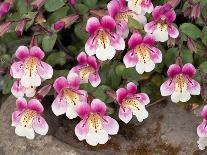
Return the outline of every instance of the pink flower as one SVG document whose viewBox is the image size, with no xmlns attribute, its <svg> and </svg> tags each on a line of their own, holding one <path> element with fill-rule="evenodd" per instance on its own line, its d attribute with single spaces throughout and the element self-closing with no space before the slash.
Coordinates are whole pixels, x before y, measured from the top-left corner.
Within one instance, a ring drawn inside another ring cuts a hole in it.
<svg viewBox="0 0 207 155">
<path fill-rule="evenodd" d="M 207 105 L 205 105 L 201 113 L 202 118 L 203 116 L 203 121 L 197 128 L 197 133 L 199 137 L 207 137 Z"/>
<path fill-rule="evenodd" d="M 157 41 L 164 42 L 168 40 L 169 36 L 172 38 L 177 38 L 179 34 L 179 32 L 176 27 L 172 24 L 176 17 L 176 15 L 174 11 L 171 6 L 172 5 L 166 4 L 162 6 L 158 6 L 153 10 L 152 15 L 153 21 L 150 22 L 146 24 L 144 28 L 147 33 L 150 33 L 154 35 L 156 40 Z"/>
<path fill-rule="evenodd" d="M 151 1 L 152 0 L 128 0 L 128 7 L 132 10 L 139 14 L 145 14 L 147 11 L 147 13 L 151 13 L 153 11 L 154 7 Z"/>
<path fill-rule="evenodd" d="M 13 77 L 13 78 L 20 79 L 20 81 L 21 85 L 27 88 L 32 86 L 35 87 L 40 86 L 41 84 L 41 80 L 51 79 L 53 74 L 53 71 L 52 67 L 48 64 L 42 61 L 42 58 L 43 60 L 45 54 L 44 53 L 39 47 L 35 46 L 33 46 L 30 50 L 25 46 L 21 46 L 17 49 L 16 53 L 16 57 L 21 60 L 13 63 L 10 70 Z"/>
<path fill-rule="evenodd" d="M 25 97 L 23 96 L 26 95 L 26 97 L 33 97 L 35 95 L 36 91 L 36 87 L 30 86 L 32 87 L 28 87 L 26 88 L 21 85 L 20 80 L 16 80 L 13 84 L 11 90 L 12 94 L 17 98 L 21 97 Z"/>
<path fill-rule="evenodd" d="M 188 63 L 181 68 L 179 65 L 175 64 L 172 64 L 169 68 L 167 72 L 169 79 L 162 84 L 160 88 L 161 94 L 163 96 L 167 96 L 171 95 L 171 100 L 176 103 L 180 101 L 182 102 L 186 102 L 190 99 L 191 95 L 199 95 L 200 93 L 200 84 L 196 81 L 192 79 L 195 74 L 196 74 L 196 70 L 192 64 Z"/>
<path fill-rule="evenodd" d="M 78 0 L 68 0 L 68 2 L 70 5 L 74 5 L 78 2 L 75 2 Z"/>
<path fill-rule="evenodd" d="M 139 74 L 141 74 L 145 72 L 151 72 L 155 67 L 155 63 L 160 63 L 162 60 L 162 55 L 161 51 L 157 48 L 154 47 L 155 39 L 153 35 L 147 34 L 143 39 L 142 36 L 138 33 L 134 33 L 129 40 L 128 43 L 129 48 L 131 48 L 131 50 L 124 56 L 123 60 L 126 67 L 127 68 L 136 66 L 136 69 Z"/>
<path fill-rule="evenodd" d="M 100 84 L 101 80 L 99 74 L 99 65 L 98 65 L 95 57 L 93 56 L 88 56 L 88 58 L 84 52 L 82 52 L 77 56 L 77 60 L 79 65 L 76 66 L 71 69 L 70 73 L 74 73 L 78 74 L 81 80 L 81 83 L 86 83 L 90 82 L 93 87 L 97 87 Z"/>
<path fill-rule="evenodd" d="M 11 4 L 7 2 L 4 2 L 0 4 L 0 18 L 4 16 L 4 15 L 8 13 L 11 7 Z"/>
<path fill-rule="evenodd" d="M 55 99 L 52 104 L 52 110 L 55 115 L 58 116 L 63 114 L 66 113 L 66 116 L 70 119 L 77 117 L 77 114 L 75 110 L 77 106 L 83 102 L 87 102 L 87 92 L 83 90 L 79 90 L 80 84 L 80 79 L 78 75 L 74 73 L 70 73 L 67 78 L 67 79 L 64 77 L 60 77 L 56 79 L 53 85 L 54 88 L 57 93 L 57 97 Z"/>
<path fill-rule="evenodd" d="M 15 128 L 15 132 L 18 136 L 22 136 L 27 138 L 30 139 L 34 139 L 35 135 L 35 132 L 41 135 L 46 135 L 48 131 L 48 127 L 49 128 L 47 123 L 43 117 L 41 117 L 41 113 L 45 110 L 44 109 L 41 103 L 36 99 L 32 99 L 27 103 L 26 99 L 22 98 L 18 98 L 16 101 L 17 111 L 13 112 L 12 115 L 12 126 L 16 127 Z"/>
<path fill-rule="evenodd" d="M 124 50 L 125 48 L 125 43 L 123 38 L 119 35 L 113 32 L 112 30 L 114 30 L 116 26 L 116 23 L 112 17 L 108 16 L 104 16 L 99 23 L 99 21 L 96 17 L 92 17 L 88 19 L 86 27 L 86 31 L 91 34 L 85 45 L 85 50 L 88 55 L 91 56 L 95 54 L 97 58 L 103 61 L 107 60 L 107 59 L 111 60 L 115 55 L 116 54 L 116 50 Z"/>
<path fill-rule="evenodd" d="M 91 107 L 89 104 L 85 103 L 81 104 L 77 109 L 77 112 L 79 116 L 82 120 L 76 125 L 75 129 L 75 133 L 79 140 L 81 141 L 85 139 L 88 144 L 94 146 L 96 146 L 98 144 L 105 144 L 109 139 L 109 135 L 113 135 L 117 134 L 119 129 L 119 125 L 116 120 L 112 118 L 109 116 L 105 116 L 105 113 L 107 108 L 105 104 L 100 100 L 98 99 L 94 99 L 91 103 Z"/>
<path fill-rule="evenodd" d="M 129 32 L 128 23 L 129 17 L 131 17 L 136 20 L 143 25 L 145 25 L 147 21 L 146 17 L 143 15 L 139 13 L 136 13 L 133 9 L 133 11 L 129 9 L 126 5 L 126 4 L 125 0 L 113 0 L 109 2 L 107 6 L 109 14 L 112 18 L 114 18 L 117 24 L 116 27 L 116 33 L 122 36 L 124 39 L 128 37 Z"/>
<path fill-rule="evenodd" d="M 148 117 L 148 112 L 145 108 L 145 104 L 146 106 L 150 101 L 150 100 L 147 94 L 143 93 L 137 93 L 137 86 L 133 83 L 131 82 L 127 84 L 127 89 L 123 88 L 119 88 L 116 92 L 116 99 L 120 107 L 119 110 L 119 117 L 123 122 L 127 123 L 132 119 L 132 115 L 134 115 L 136 116 L 138 121 L 141 122 Z"/>
</svg>

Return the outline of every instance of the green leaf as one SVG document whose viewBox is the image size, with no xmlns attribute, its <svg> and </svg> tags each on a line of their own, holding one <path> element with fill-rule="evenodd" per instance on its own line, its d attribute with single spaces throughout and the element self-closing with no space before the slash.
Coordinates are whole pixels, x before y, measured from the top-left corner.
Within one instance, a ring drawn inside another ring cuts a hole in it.
<svg viewBox="0 0 207 155">
<path fill-rule="evenodd" d="M 11 92 L 11 88 L 13 83 L 13 81 L 10 75 L 8 75 L 8 74 L 4 76 L 3 81 L 4 82 L 3 87 L 3 94 L 7 94 Z"/>
<path fill-rule="evenodd" d="M 138 21 L 131 17 L 129 17 L 128 21 L 129 19 L 128 24 L 128 25 L 130 29 L 134 29 L 143 30 L 143 27 Z"/>
<path fill-rule="evenodd" d="M 84 4 L 86 4 L 89 8 L 94 7 L 96 6 L 97 2 L 97 0 L 84 0 Z"/>
<path fill-rule="evenodd" d="M 189 23 L 185 23 L 181 25 L 180 28 L 181 32 L 182 32 L 188 36 L 194 39 L 200 38 L 202 36 L 202 32 L 201 31 L 198 27 L 193 24 Z"/>
<path fill-rule="evenodd" d="M 55 34 L 48 36 L 49 35 L 44 36 L 42 42 L 42 46 L 44 51 L 46 52 L 50 52 L 53 48 L 55 44 L 57 38 L 57 34 Z"/>
<path fill-rule="evenodd" d="M 3 54 L 5 55 L 1 55 L 0 58 L 0 66 L 4 68 L 10 67 L 9 66 L 11 62 L 11 56 L 8 54 Z"/>
<path fill-rule="evenodd" d="M 178 49 L 176 48 L 170 48 L 170 50 L 169 48 L 167 52 L 166 52 L 164 61 L 166 65 L 166 66 L 170 66 L 170 65 L 175 63 L 177 55 L 178 55 Z"/>
<path fill-rule="evenodd" d="M 25 0 L 18 0 L 16 3 L 16 7 L 18 12 L 20 16 L 28 12 L 28 9 L 26 5 L 25 4 Z"/>
<path fill-rule="evenodd" d="M 202 41 L 206 46 L 207 44 L 207 26 L 205 26 L 202 31 L 202 38 L 201 36 Z"/>
<path fill-rule="evenodd" d="M 52 53 L 47 57 L 46 62 L 52 66 L 59 65 L 64 65 L 66 62 L 66 54 L 63 52 L 54 52 L 56 53 Z"/>
<path fill-rule="evenodd" d="M 53 12 L 59 9 L 65 5 L 65 4 L 64 0 L 48 0 L 45 4 L 44 6 L 47 11 L 49 12 Z"/>
<path fill-rule="evenodd" d="M 98 98 L 99 99 L 106 103 L 109 103 L 113 101 L 107 96 L 106 92 L 107 90 L 111 90 L 111 88 L 105 85 L 100 85 L 102 86 L 97 87 L 97 89 L 92 93 L 94 97 Z"/>
<path fill-rule="evenodd" d="M 84 41 L 82 42 L 86 41 L 87 37 L 88 39 L 88 35 L 85 30 L 85 25 L 81 24 L 83 23 L 79 23 L 75 25 L 75 27 L 74 31 L 76 35 L 76 36 L 82 40 Z"/>
<path fill-rule="evenodd" d="M 129 81 L 138 81 L 140 77 L 136 70 L 134 69 L 136 68 L 126 68 L 123 70 L 123 74 L 122 75 L 123 79 L 125 79 Z"/>
<path fill-rule="evenodd" d="M 187 63 L 193 63 L 193 56 L 191 51 L 187 49 L 183 49 L 181 53 L 181 57 L 183 58 L 183 62 L 184 64 Z"/>
<path fill-rule="evenodd" d="M 89 83 L 84 83 L 82 84 L 81 85 L 81 89 L 85 90 L 89 93 L 91 93 L 96 90 L 96 88 L 91 86 L 91 84 Z"/>
<path fill-rule="evenodd" d="M 201 72 L 207 73 L 207 61 L 203 62 L 202 64 L 200 64 L 199 68 Z"/>
<path fill-rule="evenodd" d="M 85 15 L 89 10 L 89 9 L 86 5 L 82 4 L 77 4 L 76 7 L 78 11 L 81 15 Z"/>
</svg>

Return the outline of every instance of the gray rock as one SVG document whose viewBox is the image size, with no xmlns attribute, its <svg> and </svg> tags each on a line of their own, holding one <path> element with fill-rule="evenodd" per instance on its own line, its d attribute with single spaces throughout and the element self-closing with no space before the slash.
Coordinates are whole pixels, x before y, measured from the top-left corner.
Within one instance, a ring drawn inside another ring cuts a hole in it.
<svg viewBox="0 0 207 155">
<path fill-rule="evenodd" d="M 162 103 L 149 108 L 149 117 L 142 123 L 138 123 L 135 118 L 127 125 L 119 121 L 120 126 L 120 130 L 118 134 L 114 136 L 112 136 L 108 143 L 104 145 L 99 145 L 96 147 L 92 147 L 83 142 L 78 141 L 74 133 L 74 128 L 79 119 L 73 121 L 63 118 L 55 120 L 52 115 L 50 121 L 50 117 L 46 116 L 50 126 L 50 130 L 49 135 L 44 136 L 36 135 L 35 140 L 28 140 L 25 138 L 19 137 L 14 133 L 14 129 L 11 125 L 11 115 L 13 111 L 15 111 L 15 97 L 9 97 L 3 104 L 0 110 L 0 155 L 44 155 L 48 154 L 52 155 L 56 155 L 97 154 L 99 155 L 104 154 L 108 155 L 112 154 L 114 155 L 118 154 L 143 155 L 205 155 L 207 152 L 203 151 L 199 151 L 196 143 L 198 139 L 196 132 L 197 125 L 201 122 L 200 118 L 193 114 L 193 112 L 188 112 L 175 104 L 169 103 L 170 104 Z M 61 124 L 55 123 L 57 124 L 51 122 L 54 121 L 62 120 Z M 51 125 L 55 124 L 55 126 Z"/>
</svg>

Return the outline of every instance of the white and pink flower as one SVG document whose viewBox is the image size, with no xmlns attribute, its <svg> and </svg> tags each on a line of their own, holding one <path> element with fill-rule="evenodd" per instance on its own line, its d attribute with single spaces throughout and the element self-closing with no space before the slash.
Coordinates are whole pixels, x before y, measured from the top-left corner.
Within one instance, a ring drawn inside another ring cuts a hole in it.
<svg viewBox="0 0 207 155">
<path fill-rule="evenodd" d="M 79 82 L 83 83 L 87 83 L 90 82 L 93 87 L 97 87 L 101 82 L 101 80 L 99 74 L 99 65 L 98 65 L 95 57 L 93 56 L 88 56 L 83 52 L 81 52 L 77 57 L 78 65 L 74 67 L 70 70 L 70 73 L 75 73 L 79 75 L 81 81 Z"/>
<path fill-rule="evenodd" d="M 63 114 L 66 113 L 66 116 L 70 119 L 76 118 L 78 116 L 75 109 L 76 109 L 77 106 L 83 102 L 87 102 L 87 92 L 83 90 L 79 90 L 80 84 L 80 79 L 78 75 L 74 73 L 70 73 L 67 78 L 67 79 L 64 77 L 60 77 L 56 79 L 53 85 L 54 88 L 57 93 L 57 95 L 55 99 L 52 104 L 52 110 L 55 115 L 58 116 Z"/>
<path fill-rule="evenodd" d="M 157 41 L 164 42 L 168 40 L 169 36 L 172 38 L 177 38 L 179 34 L 179 32 L 177 28 L 173 25 L 173 21 L 175 20 L 176 16 L 176 15 L 171 5 L 169 4 L 164 4 L 163 6 L 159 6 L 155 7 L 155 8 L 152 13 L 152 21 L 148 23 L 144 26 L 144 28 L 146 32 L 154 35 L 156 40 Z"/>
<path fill-rule="evenodd" d="M 143 38 L 142 37 L 139 33 L 134 33 L 131 37 L 128 42 L 128 45 L 131 50 L 124 56 L 123 60 L 126 67 L 127 68 L 136 66 L 136 70 L 139 74 L 143 74 L 145 72 L 151 72 L 155 67 L 155 63 L 160 63 L 162 60 L 162 54 L 160 50 L 158 48 L 154 47 L 155 42 L 155 38 L 152 35 L 148 34 Z"/>
<path fill-rule="evenodd" d="M 196 70 L 194 66 L 192 64 L 188 63 L 181 67 L 176 64 L 172 64 L 169 68 L 167 72 L 169 79 L 162 84 L 160 88 L 161 94 L 163 96 L 167 96 L 171 95 L 171 100 L 176 103 L 180 101 L 183 102 L 187 102 L 191 97 L 191 95 L 199 95 L 200 93 L 201 88 L 199 83 L 191 78 L 196 74 Z"/>
<path fill-rule="evenodd" d="M 145 108 L 145 104 L 146 106 L 150 101 L 150 100 L 147 94 L 143 93 L 137 93 L 137 86 L 133 83 L 131 82 L 127 84 L 127 89 L 123 88 L 119 88 L 116 92 L 116 99 L 120 107 L 119 110 L 119 117 L 123 122 L 127 123 L 132 119 L 132 115 L 135 115 L 138 121 L 141 122 L 148 117 L 148 112 Z"/>
<path fill-rule="evenodd" d="M 94 99 L 91 103 L 91 105 L 90 105 L 86 103 L 81 104 L 77 109 L 77 112 L 79 116 L 82 120 L 79 122 L 75 128 L 75 133 L 79 140 L 81 141 L 85 139 L 88 144 L 94 146 L 96 146 L 98 144 L 105 144 L 109 139 L 110 138 L 109 135 L 113 135 L 117 134 L 119 129 L 119 125 L 116 120 L 112 118 L 109 116 L 105 116 L 105 113 L 107 108 L 105 104 L 100 100 L 98 99 Z"/>
<path fill-rule="evenodd" d="M 43 60 L 45 54 L 44 53 L 39 47 L 35 46 L 33 46 L 30 50 L 25 46 L 21 46 L 17 49 L 16 53 L 16 57 L 21 60 L 13 63 L 10 70 L 12 77 L 16 79 L 20 79 L 20 82 L 22 86 L 28 88 L 32 86 L 32 87 L 36 87 L 41 85 L 42 80 L 51 79 L 53 74 L 53 70 L 51 66 L 48 64 L 42 61 L 42 58 Z"/>
<path fill-rule="evenodd" d="M 140 24 L 145 25 L 147 22 L 147 20 L 145 16 L 139 13 L 136 13 L 133 9 L 133 11 L 129 9 L 126 5 L 126 4 L 125 0 L 113 0 L 109 2 L 107 6 L 109 14 L 112 18 L 114 18 L 117 24 L 116 27 L 116 33 L 122 36 L 124 39 L 128 37 L 129 32 L 128 23 L 130 17 L 138 21 Z"/>
<path fill-rule="evenodd" d="M 24 97 L 24 95 L 27 97 L 33 97 L 36 93 L 36 87 L 30 86 L 32 87 L 27 87 L 27 88 L 21 85 L 20 80 L 16 80 L 13 84 L 11 90 L 12 94 L 17 98 L 22 97 Z"/>
<path fill-rule="evenodd" d="M 15 133 L 19 136 L 25 137 L 29 139 L 34 139 L 35 135 L 35 132 L 41 135 L 46 135 L 48 131 L 48 125 L 44 118 L 41 115 L 41 114 L 44 110 L 44 109 L 41 103 L 36 99 L 32 99 L 27 103 L 26 99 L 22 98 L 18 98 L 16 101 L 16 103 L 17 111 L 16 111 L 12 113 L 12 126 L 16 127 L 15 128 Z"/>
<path fill-rule="evenodd" d="M 201 113 L 202 118 L 203 116 L 203 121 L 197 128 L 197 132 L 198 136 L 204 138 L 204 137 L 207 138 L 207 105 L 205 105 Z"/>
<path fill-rule="evenodd" d="M 134 11 L 138 14 L 145 14 L 147 11 L 147 13 L 151 13 L 153 11 L 154 7 L 151 1 L 152 0 L 128 0 L 128 5 L 129 9 L 133 10 Z"/>
<path fill-rule="evenodd" d="M 123 38 L 118 34 L 113 32 L 113 31 L 116 27 L 116 23 L 114 19 L 108 15 L 103 17 L 102 18 L 100 22 L 96 17 L 92 17 L 88 19 L 86 27 L 86 31 L 91 34 L 85 45 L 85 50 L 88 55 L 91 56 L 96 54 L 96 56 L 99 60 L 103 61 L 107 60 L 111 60 L 115 55 L 116 54 L 116 50 L 124 50 L 125 48 L 125 43 Z"/>
</svg>

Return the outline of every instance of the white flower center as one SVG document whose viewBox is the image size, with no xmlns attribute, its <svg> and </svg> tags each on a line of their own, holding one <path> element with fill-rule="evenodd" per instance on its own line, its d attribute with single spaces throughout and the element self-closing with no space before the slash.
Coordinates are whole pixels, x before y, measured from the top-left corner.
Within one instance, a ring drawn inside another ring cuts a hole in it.
<svg viewBox="0 0 207 155">
<path fill-rule="evenodd" d="M 33 118 L 34 119 L 37 114 L 35 111 L 27 109 L 28 110 L 25 110 L 21 116 L 20 122 L 20 126 L 21 125 L 25 127 L 30 128 L 32 127 Z"/>
<path fill-rule="evenodd" d="M 161 21 L 157 23 L 157 29 L 159 29 L 161 31 L 167 31 L 168 26 L 164 20 L 161 20 Z"/>
<path fill-rule="evenodd" d="M 92 130 L 97 133 L 99 131 L 102 129 L 101 118 L 99 114 L 95 113 L 90 113 L 88 120 L 89 131 L 90 130 Z"/>
<path fill-rule="evenodd" d="M 69 105 L 73 106 L 77 105 L 78 101 L 79 103 L 80 97 L 79 99 L 79 94 L 78 94 L 75 92 L 67 88 L 66 87 L 63 91 L 63 94 L 65 99 Z"/>
<path fill-rule="evenodd" d="M 175 79 L 176 84 L 175 85 L 175 90 L 176 92 L 180 92 L 181 93 L 186 91 L 187 89 L 187 81 L 186 77 L 182 74 L 178 74 Z"/>
<path fill-rule="evenodd" d="M 143 63 L 145 63 L 149 61 L 150 59 L 150 55 L 148 51 L 147 47 L 146 47 L 142 45 L 138 45 L 137 47 L 136 45 L 135 51 L 139 62 L 140 61 Z"/>
<path fill-rule="evenodd" d="M 34 57 L 30 57 L 26 59 L 25 62 L 24 71 L 25 75 L 29 76 L 30 77 L 31 77 L 35 75 L 36 75 L 37 71 L 38 61 L 38 59 Z"/>
</svg>

